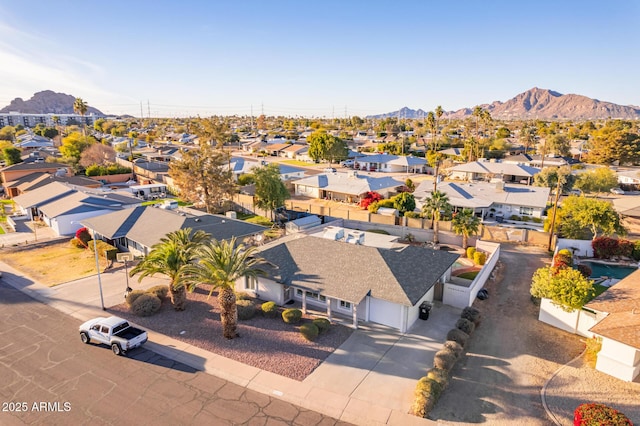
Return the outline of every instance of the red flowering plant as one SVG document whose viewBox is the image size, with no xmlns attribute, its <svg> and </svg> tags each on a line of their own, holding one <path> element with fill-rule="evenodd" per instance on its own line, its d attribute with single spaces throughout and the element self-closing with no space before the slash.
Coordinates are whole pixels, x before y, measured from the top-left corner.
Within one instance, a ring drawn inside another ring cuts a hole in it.
<svg viewBox="0 0 640 426">
<path fill-rule="evenodd" d="M 366 196 L 361 200 L 360 201 L 360 207 L 361 207 L 365 210 L 367 210 L 370 204 L 379 201 L 383 199 L 382 195 L 374 191 L 369 191 L 371 192 L 367 192 Z"/>
<path fill-rule="evenodd" d="M 574 426 L 633 426 L 632 422 L 623 414 L 617 410 L 603 404 L 595 403 L 584 403 L 577 407 L 574 412 Z"/>
<path fill-rule="evenodd" d="M 86 248 L 88 247 L 88 242 L 92 240 L 92 238 L 87 228 L 86 227 L 82 227 L 76 231 L 75 238 L 80 241 L 82 245 Z"/>
</svg>

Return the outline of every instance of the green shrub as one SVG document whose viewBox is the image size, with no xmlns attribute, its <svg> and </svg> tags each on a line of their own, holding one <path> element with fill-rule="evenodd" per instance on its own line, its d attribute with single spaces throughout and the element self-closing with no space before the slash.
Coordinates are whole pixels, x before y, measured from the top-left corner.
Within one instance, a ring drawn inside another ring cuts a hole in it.
<svg viewBox="0 0 640 426">
<path fill-rule="evenodd" d="M 243 186 L 250 185 L 254 183 L 255 183 L 255 178 L 253 174 L 242 174 L 238 176 L 238 185 Z"/>
<path fill-rule="evenodd" d="M 384 208 L 394 208 L 394 201 L 391 199 L 384 199 L 379 201 L 378 202 L 378 206 Z"/>
<path fill-rule="evenodd" d="M 319 331 L 319 333 L 323 333 L 329 330 L 331 324 L 329 320 L 325 318 L 317 318 L 313 320 L 313 324 L 315 324 Z"/>
<path fill-rule="evenodd" d="M 456 323 L 456 328 L 457 328 L 462 331 L 469 335 L 471 335 L 475 329 L 475 327 L 474 323 L 464 318 L 460 318 Z"/>
<path fill-rule="evenodd" d="M 307 323 L 303 324 L 300 328 L 300 331 L 304 338 L 309 341 L 312 341 L 316 339 L 319 333 L 319 330 L 317 326 L 312 321 L 311 323 Z"/>
<path fill-rule="evenodd" d="M 375 202 L 370 203 L 367 208 L 368 212 L 376 214 L 380 206 L 378 201 L 373 201 Z"/>
<path fill-rule="evenodd" d="M 289 308 L 291 309 L 285 309 L 282 313 L 282 317 L 285 323 L 291 324 L 295 324 L 299 322 L 301 320 L 302 316 L 302 311 L 298 309 L 294 308 Z"/>
<path fill-rule="evenodd" d="M 160 309 L 162 303 L 160 299 L 153 294 L 148 293 L 144 293 L 135 299 L 135 300 L 131 305 L 131 310 L 135 315 L 144 317 L 153 315 L 155 313 Z"/>
<path fill-rule="evenodd" d="M 426 418 L 429 413 L 433 408 L 442 393 L 443 388 L 440 383 L 425 376 L 419 380 L 414 391 L 415 399 L 411 409 L 411 414 L 419 417 Z"/>
<path fill-rule="evenodd" d="M 476 248 L 474 247 L 467 247 L 466 252 L 467 259 L 468 258 L 472 260 L 474 259 L 474 255 L 476 252 Z"/>
<path fill-rule="evenodd" d="M 591 277 L 591 276 L 593 272 L 591 267 L 587 264 L 580 264 L 576 266 L 576 269 L 581 273 L 583 277 L 587 278 Z"/>
<path fill-rule="evenodd" d="M 458 343 L 454 341 L 448 340 L 444 343 L 443 347 L 453 352 L 456 356 L 458 358 L 462 355 L 464 348 Z"/>
<path fill-rule="evenodd" d="M 437 368 L 433 368 L 427 371 L 427 378 L 432 380 L 440 384 L 444 388 L 447 386 L 449 378 L 448 372 L 445 370 Z"/>
<path fill-rule="evenodd" d="M 633 242 L 632 258 L 636 261 L 640 261 L 640 240 Z"/>
<path fill-rule="evenodd" d="M 481 315 L 479 310 L 476 308 L 470 306 L 464 308 L 461 314 L 461 318 L 463 318 L 473 322 L 476 327 L 480 324 L 481 319 Z"/>
<path fill-rule="evenodd" d="M 419 218 L 421 217 L 419 212 L 411 211 L 410 212 L 406 212 L 404 213 L 404 217 L 411 218 Z"/>
<path fill-rule="evenodd" d="M 572 257 L 573 255 L 572 251 L 566 248 L 564 249 L 562 249 L 557 252 L 557 255 L 567 256 Z"/>
<path fill-rule="evenodd" d="M 464 348 L 465 347 L 469 337 L 469 335 L 462 331 L 456 328 L 450 330 L 447 335 L 447 340 L 455 341 L 459 344 Z"/>
<path fill-rule="evenodd" d="M 86 247 L 83 242 L 79 239 L 74 237 L 70 241 L 71 246 L 77 248 L 82 249 L 86 249 Z"/>
<path fill-rule="evenodd" d="M 520 216 L 516 215 L 511 215 L 509 219 L 510 220 L 516 221 L 520 221 L 523 219 Z"/>
<path fill-rule="evenodd" d="M 115 261 L 117 252 L 118 252 L 117 248 L 101 240 L 97 240 L 95 243 L 95 246 L 97 246 L 99 256 L 104 257 L 109 260 Z M 92 240 L 87 243 L 89 249 L 93 252 L 95 247 L 94 248 L 94 241 Z"/>
<path fill-rule="evenodd" d="M 125 298 L 125 301 L 129 307 L 131 307 L 134 301 L 140 296 L 146 293 L 145 292 L 144 290 L 134 290 L 130 292 L 129 292 Z"/>
<path fill-rule="evenodd" d="M 236 292 L 236 300 L 251 300 L 252 298 L 248 293 L 244 292 Z"/>
<path fill-rule="evenodd" d="M 169 286 L 167 285 L 156 285 L 146 290 L 146 293 L 154 294 L 157 297 L 162 301 L 162 300 L 166 299 L 169 291 Z"/>
<path fill-rule="evenodd" d="M 271 301 L 267 301 L 269 302 L 266 302 L 261 305 L 261 309 L 265 317 L 274 318 L 277 316 L 278 312 L 278 307 L 275 302 Z"/>
<path fill-rule="evenodd" d="M 375 233 L 385 235 L 389 235 L 389 234 L 386 230 L 378 229 L 371 229 L 366 232 L 368 232 Z"/>
<path fill-rule="evenodd" d="M 530 220 L 534 223 L 538 223 L 536 224 L 542 223 L 542 219 L 539 217 L 534 217 Z"/>
<path fill-rule="evenodd" d="M 448 349 L 444 348 L 435 354 L 434 359 L 434 368 L 443 369 L 441 370 L 450 371 L 453 367 L 457 359 L 456 354 L 452 351 Z"/>
<path fill-rule="evenodd" d="M 248 320 L 254 317 L 256 310 L 255 303 L 251 300 L 247 300 L 241 299 L 243 300 L 237 300 L 236 303 L 237 311 L 239 320 Z"/>
<path fill-rule="evenodd" d="M 486 253 L 482 252 L 476 251 L 473 258 L 474 263 L 481 266 L 485 264 L 486 260 Z"/>
</svg>

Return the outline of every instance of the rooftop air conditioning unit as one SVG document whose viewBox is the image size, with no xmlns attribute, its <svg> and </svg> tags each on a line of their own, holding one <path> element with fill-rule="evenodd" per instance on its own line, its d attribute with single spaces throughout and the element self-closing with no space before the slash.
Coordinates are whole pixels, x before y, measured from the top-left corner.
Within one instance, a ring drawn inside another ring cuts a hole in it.
<svg viewBox="0 0 640 426">
<path fill-rule="evenodd" d="M 344 229 L 339 227 L 331 226 L 329 226 L 325 228 L 325 229 L 322 236 L 323 238 L 332 240 L 336 241 L 342 239 L 344 236 Z"/>
<path fill-rule="evenodd" d="M 351 230 L 353 231 L 349 231 L 345 239 L 345 242 L 352 244 L 359 245 L 363 245 L 364 241 L 365 233 L 361 231 Z"/>
</svg>

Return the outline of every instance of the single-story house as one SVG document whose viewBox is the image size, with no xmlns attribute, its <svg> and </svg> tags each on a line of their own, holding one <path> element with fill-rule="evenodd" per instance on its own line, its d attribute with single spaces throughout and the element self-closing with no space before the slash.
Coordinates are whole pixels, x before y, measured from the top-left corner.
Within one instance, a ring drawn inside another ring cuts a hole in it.
<svg viewBox="0 0 640 426">
<path fill-rule="evenodd" d="M 356 170 L 345 173 L 339 172 L 320 174 L 304 178 L 293 182 L 295 189 L 295 195 L 320 199 L 327 199 L 350 202 L 359 202 L 360 198 L 365 196 L 367 192 L 374 191 L 380 193 L 383 197 L 387 198 L 401 187 L 403 183 L 390 177 L 376 177 L 360 174 Z"/>
<path fill-rule="evenodd" d="M 240 175 L 252 173 L 254 168 L 261 167 L 267 165 L 268 163 L 264 161 L 250 160 L 240 157 L 232 157 L 229 164 L 236 180 L 237 180 Z M 283 164 L 278 164 L 280 172 L 280 176 L 282 180 L 299 179 L 304 177 L 306 172 L 304 169 Z"/>
<path fill-rule="evenodd" d="M 181 229 L 190 228 L 195 231 L 202 230 L 208 233 L 216 240 L 226 240 L 235 237 L 241 239 L 256 236 L 268 228 L 262 226 L 220 215 L 204 214 L 194 210 L 183 209 L 179 211 L 166 210 L 149 206 L 140 206 L 134 208 L 114 212 L 82 221 L 82 225 L 88 228 L 92 234 L 96 233 L 98 237 L 117 247 L 120 251 L 128 251 L 137 256 L 144 256 L 148 254 L 153 246 L 169 233 Z"/>
<path fill-rule="evenodd" d="M 630 382 L 640 375 L 640 270 L 626 277 L 583 307 L 594 312 L 598 322 L 588 330 L 602 339 L 602 346 L 597 356 L 596 369 L 619 379 Z"/>
<path fill-rule="evenodd" d="M 309 148 L 308 145 L 296 144 L 295 143 L 289 145 L 280 151 L 279 156 L 292 159 L 296 159 L 298 155 L 306 154 Z"/>
<path fill-rule="evenodd" d="M 390 172 L 423 173 L 426 167 L 426 160 L 420 157 L 391 155 L 387 154 L 376 154 L 372 155 L 365 155 L 355 158 L 354 169 L 359 170 L 371 171 Z"/>
<path fill-rule="evenodd" d="M 504 162 L 493 160 L 480 160 L 463 164 L 457 165 L 447 169 L 452 179 L 467 180 L 467 181 L 480 180 L 490 181 L 492 179 L 496 178 L 506 182 L 513 182 L 527 184 L 531 184 L 533 180 L 533 176 L 541 171 L 540 169 L 524 165 Z"/>
<path fill-rule="evenodd" d="M 617 171 L 618 181 L 622 188 L 626 190 L 638 190 L 640 187 L 640 170 L 631 170 L 621 171 Z"/>
<path fill-rule="evenodd" d="M 61 175 L 69 176 L 73 175 L 71 167 L 65 164 L 41 162 L 23 162 L 4 167 L 0 169 L 0 177 L 3 182 L 10 182 L 18 180 L 22 177 L 32 173 L 39 172 Z"/>
<path fill-rule="evenodd" d="M 39 172 L 35 172 L 20 178 L 15 181 L 5 183 L 6 192 L 10 198 L 38 188 L 53 182 L 58 182 L 81 187 L 94 188 L 99 188 L 102 186 L 101 182 L 82 176 L 59 176 L 54 174 Z"/>
<path fill-rule="evenodd" d="M 538 168 L 545 167 L 561 167 L 566 165 L 575 163 L 572 158 L 570 163 L 566 158 L 559 156 L 554 156 L 548 155 L 544 157 L 544 165 L 543 163 L 541 155 L 531 154 L 520 154 L 516 155 L 509 155 L 502 159 L 500 163 L 526 165 L 526 166 Z"/>
<path fill-rule="evenodd" d="M 501 182 L 490 183 L 486 182 L 469 183 L 447 182 L 438 183 L 437 189 L 448 196 L 450 204 L 456 208 L 466 208 L 473 209 L 478 216 L 489 219 L 497 217 L 503 217 L 508 218 L 513 215 L 522 216 L 541 217 L 546 207 L 551 188 L 545 187 L 525 186 L 516 184 L 512 185 Z M 420 209 L 433 190 L 433 182 L 425 181 L 420 183 L 414 192 L 417 208 Z"/>
<path fill-rule="evenodd" d="M 28 216 L 30 220 L 41 220 L 54 230 L 58 236 L 72 235 L 81 227 L 80 220 L 102 215 L 111 211 L 125 209 L 140 205 L 141 201 L 133 197 L 111 192 L 98 192 L 82 191 L 58 182 L 54 182 L 15 197 L 14 200 L 20 211 Z"/>
<path fill-rule="evenodd" d="M 261 298 L 283 305 L 292 300 L 300 302 L 304 311 L 309 307 L 325 311 L 330 319 L 335 312 L 352 318 L 354 327 L 361 321 L 378 323 L 406 332 L 419 317 L 420 304 L 433 301 L 435 284 L 439 282 L 444 283 L 449 278 L 452 265 L 459 258 L 457 254 L 421 247 L 408 245 L 385 247 L 368 246 L 366 241 L 370 233 L 346 230 L 341 240 L 336 240 L 337 236 L 334 232 L 326 238 L 310 235 L 284 242 L 275 242 L 263 247 L 259 254 L 268 263 L 263 269 L 268 274 L 254 279 L 239 279 L 236 283 L 236 290 L 250 292 Z"/>
<path fill-rule="evenodd" d="M 273 156 L 280 156 L 282 151 L 283 151 L 291 145 L 292 144 L 286 143 L 268 143 L 263 149 L 268 155 Z"/>
<path fill-rule="evenodd" d="M 23 150 L 32 149 L 39 149 L 47 147 L 53 147 L 54 145 L 53 140 L 39 135 L 26 134 L 19 137 L 17 141 L 14 145 L 15 147 Z"/>
</svg>

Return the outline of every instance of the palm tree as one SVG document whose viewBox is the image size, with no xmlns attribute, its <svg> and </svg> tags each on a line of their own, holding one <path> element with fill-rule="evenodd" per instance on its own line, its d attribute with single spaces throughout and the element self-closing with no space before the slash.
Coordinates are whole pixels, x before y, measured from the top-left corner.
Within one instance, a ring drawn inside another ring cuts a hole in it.
<svg viewBox="0 0 640 426">
<path fill-rule="evenodd" d="M 255 255 L 256 247 L 247 247 L 243 244 L 238 244 L 234 236 L 230 241 L 224 240 L 220 241 L 212 240 L 200 246 L 197 252 L 198 262 L 185 267 L 184 282 L 189 287 L 189 291 L 193 291 L 198 284 L 210 285 L 209 298 L 217 288 L 220 308 L 220 316 L 223 327 L 223 334 L 225 338 L 230 339 L 237 337 L 237 316 L 236 297 L 234 289 L 236 280 L 242 277 L 254 278 L 265 273 L 256 266 L 264 261 Z"/>
<path fill-rule="evenodd" d="M 433 239 L 434 245 L 439 243 L 438 235 L 439 229 L 439 220 L 441 219 L 442 213 L 451 209 L 449 202 L 448 196 L 442 192 L 438 190 L 431 192 L 431 196 L 427 198 L 423 206 L 422 210 L 425 215 L 430 215 L 433 223 L 434 241 Z"/>
<path fill-rule="evenodd" d="M 480 224 L 480 219 L 475 215 L 473 209 L 464 209 L 454 214 L 452 221 L 452 227 L 456 235 L 462 235 L 462 249 L 466 251 L 468 244 L 468 237 L 471 235 L 475 235 L 478 233 Z"/>
<path fill-rule="evenodd" d="M 439 121 L 444 112 L 443 108 L 439 105 L 438 105 L 435 110 L 436 122 L 436 132 L 439 136 L 440 133 L 439 126 Z"/>
<path fill-rule="evenodd" d="M 131 277 L 139 273 L 138 283 L 145 277 L 160 274 L 167 276 L 170 280 L 171 303 L 176 311 L 183 311 L 186 306 L 186 289 L 182 277 L 185 268 L 196 259 L 196 249 L 206 241 L 210 239 L 210 235 L 201 230 L 192 233 L 192 228 L 186 228 L 169 233 L 153 246 L 149 254 L 129 272 Z"/>
<path fill-rule="evenodd" d="M 81 98 L 76 98 L 74 102 L 73 108 L 75 113 L 80 114 L 82 123 L 83 135 L 86 136 L 86 132 L 85 128 L 84 117 L 85 113 L 87 112 L 88 106 Z"/>
<path fill-rule="evenodd" d="M 437 143 L 435 134 L 436 128 L 436 121 L 435 114 L 431 111 L 429 111 L 426 118 L 426 123 L 431 132 L 431 150 L 436 153 L 437 147 Z"/>
</svg>

